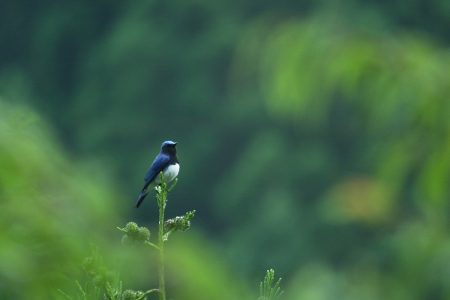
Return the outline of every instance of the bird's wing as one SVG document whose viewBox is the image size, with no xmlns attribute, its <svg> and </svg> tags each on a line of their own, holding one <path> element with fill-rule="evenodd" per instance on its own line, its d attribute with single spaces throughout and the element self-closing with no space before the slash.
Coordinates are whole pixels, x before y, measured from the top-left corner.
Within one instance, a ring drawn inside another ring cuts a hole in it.
<svg viewBox="0 0 450 300">
<path fill-rule="evenodd" d="M 170 157 L 167 155 L 163 154 L 159 154 L 155 159 L 146 174 L 144 179 L 145 183 L 146 186 L 155 180 L 156 176 L 158 176 L 159 173 L 164 170 L 164 168 L 168 165 L 170 161 Z"/>
<path fill-rule="evenodd" d="M 153 182 L 160 172 L 164 170 L 164 168 L 166 168 L 170 162 L 170 157 L 167 155 L 161 153 L 157 155 L 157 156 L 150 167 L 146 174 L 144 178 L 145 183 L 143 188 L 137 199 L 136 203 L 136 207 L 139 207 L 144 199 L 148 193 L 147 189 L 149 185 Z"/>
</svg>

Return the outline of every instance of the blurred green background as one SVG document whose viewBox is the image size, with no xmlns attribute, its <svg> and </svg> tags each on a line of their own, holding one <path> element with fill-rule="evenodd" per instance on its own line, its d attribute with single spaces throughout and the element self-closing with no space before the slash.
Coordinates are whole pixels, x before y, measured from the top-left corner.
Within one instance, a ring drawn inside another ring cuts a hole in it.
<svg viewBox="0 0 450 300">
<path fill-rule="evenodd" d="M 171 299 L 256 299 L 258 282 L 270 266 L 283 278 L 286 299 L 318 300 L 425 299 L 450 299 L 450 2 L 446 0 L 250 1 L 102 1 L 0 1 L 0 299 L 59 299 L 58 288 L 70 293 L 76 289 L 75 280 L 82 278 L 81 261 L 97 246 L 108 266 L 119 271 L 126 288 L 145 289 L 156 286 L 156 269 L 149 251 L 122 246 L 116 228 L 131 219 L 154 228 L 157 207 L 151 196 L 138 211 L 133 204 L 142 184 L 144 174 L 164 139 L 176 140 L 182 166 L 178 186 L 171 194 L 167 212 L 172 217 L 194 208 L 198 211 L 190 232 L 173 236 L 168 246 L 168 288 Z"/>
</svg>

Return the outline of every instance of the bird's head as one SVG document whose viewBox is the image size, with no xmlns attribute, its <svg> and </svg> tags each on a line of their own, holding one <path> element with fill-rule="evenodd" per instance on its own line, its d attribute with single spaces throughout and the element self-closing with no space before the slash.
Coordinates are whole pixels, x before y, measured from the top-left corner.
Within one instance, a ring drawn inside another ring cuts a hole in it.
<svg viewBox="0 0 450 300">
<path fill-rule="evenodd" d="M 162 153 L 171 154 L 176 154 L 176 147 L 177 143 L 172 141 L 166 141 L 162 143 L 161 147 L 161 151 Z"/>
</svg>

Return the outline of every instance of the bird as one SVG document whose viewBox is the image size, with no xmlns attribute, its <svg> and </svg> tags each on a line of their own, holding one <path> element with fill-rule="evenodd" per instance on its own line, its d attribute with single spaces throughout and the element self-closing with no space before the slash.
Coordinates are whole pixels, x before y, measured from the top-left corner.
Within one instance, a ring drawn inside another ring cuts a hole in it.
<svg viewBox="0 0 450 300">
<path fill-rule="evenodd" d="M 165 182 L 170 182 L 178 176 L 180 168 L 179 162 L 176 153 L 176 147 L 177 143 L 169 140 L 162 143 L 160 152 L 155 158 L 148 170 L 144 178 L 144 185 L 137 199 L 136 204 L 137 209 L 141 204 L 144 199 L 147 195 L 149 191 L 149 187 L 160 184 L 160 179 L 159 175 L 161 171 L 163 174 L 163 178 Z"/>
</svg>

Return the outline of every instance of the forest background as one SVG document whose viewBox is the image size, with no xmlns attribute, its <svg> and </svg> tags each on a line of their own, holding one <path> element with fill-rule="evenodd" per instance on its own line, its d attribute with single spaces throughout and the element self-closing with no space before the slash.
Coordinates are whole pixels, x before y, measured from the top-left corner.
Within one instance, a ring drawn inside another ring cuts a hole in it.
<svg viewBox="0 0 450 300">
<path fill-rule="evenodd" d="M 126 287 L 145 289 L 158 280 L 151 256 L 141 250 L 122 246 L 116 228 L 131 219 L 154 228 L 158 217 L 155 201 L 150 196 L 138 211 L 133 207 L 146 171 L 164 139 L 177 140 L 181 169 L 178 185 L 170 196 L 167 214 L 172 217 L 192 208 L 198 210 L 191 232 L 172 237 L 168 249 L 168 293 L 172 299 L 256 299 L 257 284 L 267 268 L 273 267 L 282 278 L 286 299 L 324 300 L 329 299 L 450 299 L 450 2 L 445 0 L 335 1 L 208 1 L 204 0 L 184 1 L 56 1 L 0 1 L 0 299 L 54 299 L 62 296 L 57 290 L 76 291 L 75 280 L 82 278 L 81 261 L 96 247 L 108 266 L 120 273 Z"/>
</svg>

